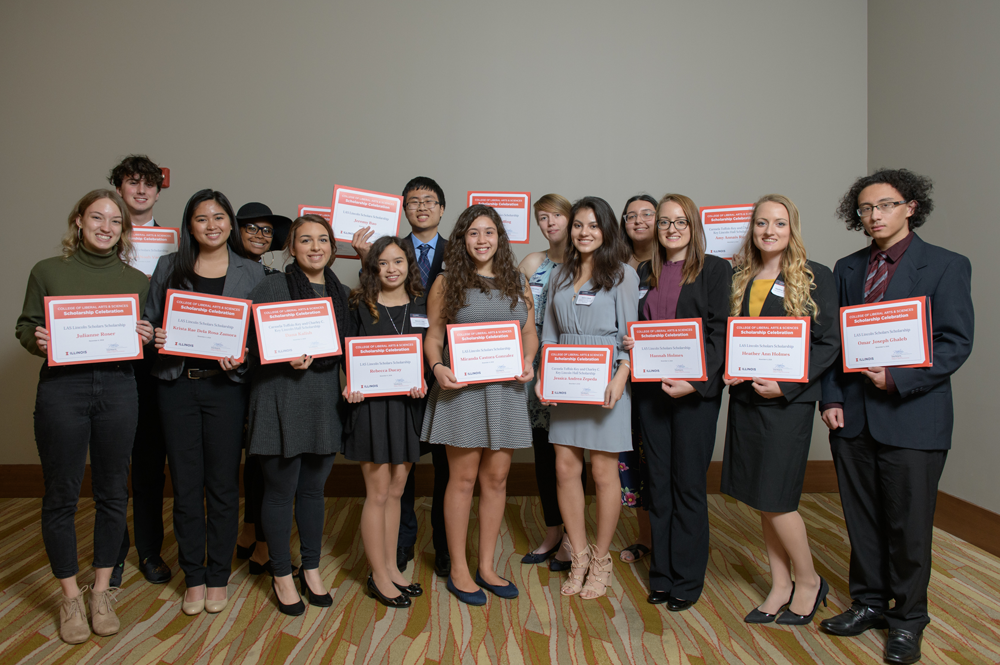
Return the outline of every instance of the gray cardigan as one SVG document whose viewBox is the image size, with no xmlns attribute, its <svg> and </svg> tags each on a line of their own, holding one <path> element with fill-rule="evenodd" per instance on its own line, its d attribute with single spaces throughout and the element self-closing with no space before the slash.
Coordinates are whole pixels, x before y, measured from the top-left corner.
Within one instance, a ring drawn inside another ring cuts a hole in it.
<svg viewBox="0 0 1000 665">
<path fill-rule="evenodd" d="M 249 299 L 253 289 L 264 277 L 264 271 L 261 264 L 241 257 L 229 249 L 229 261 L 223 293 L 225 297 Z M 162 326 L 168 282 L 173 271 L 173 266 L 177 252 L 160 257 L 150 281 L 149 293 L 143 318 L 155 327 Z M 185 357 L 159 353 L 151 371 L 152 376 L 169 381 L 179 378 L 184 371 Z M 238 369 L 227 373 L 230 379 L 238 383 L 247 382 L 248 363 L 244 362 Z M 254 335 L 252 319 L 249 323 L 248 336 Z"/>
</svg>

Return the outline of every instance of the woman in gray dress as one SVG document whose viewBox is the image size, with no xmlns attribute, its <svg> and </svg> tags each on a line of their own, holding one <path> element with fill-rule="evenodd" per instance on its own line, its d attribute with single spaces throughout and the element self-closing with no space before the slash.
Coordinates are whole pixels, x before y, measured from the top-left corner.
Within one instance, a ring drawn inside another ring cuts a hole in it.
<svg viewBox="0 0 1000 665">
<path fill-rule="evenodd" d="M 618 230 L 615 215 L 606 201 L 596 197 L 586 197 L 573 204 L 570 242 L 565 261 L 550 282 L 542 335 L 543 344 L 611 345 L 614 350 L 614 376 L 606 388 L 603 408 L 593 405 L 563 403 L 551 410 L 549 439 L 556 447 L 558 499 L 572 550 L 570 575 L 561 590 L 564 596 L 582 593 L 583 598 L 596 598 L 604 595 L 611 578 L 612 567 L 609 549 L 617 524 L 621 507 L 618 454 L 632 449 L 631 426 L 631 403 L 628 390 L 629 356 L 622 346 L 628 322 L 637 320 L 639 279 L 636 271 L 627 264 L 627 247 Z M 588 546 L 584 514 L 584 495 L 579 479 L 584 460 L 584 450 L 590 450 L 592 467 L 597 493 L 597 529 L 595 544 Z"/>
</svg>

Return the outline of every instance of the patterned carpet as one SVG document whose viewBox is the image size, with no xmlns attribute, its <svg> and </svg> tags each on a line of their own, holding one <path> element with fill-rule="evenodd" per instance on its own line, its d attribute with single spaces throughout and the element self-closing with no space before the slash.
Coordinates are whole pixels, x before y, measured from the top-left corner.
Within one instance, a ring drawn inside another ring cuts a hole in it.
<svg viewBox="0 0 1000 665">
<path fill-rule="evenodd" d="M 711 495 L 712 549 L 705 594 L 692 610 L 676 615 L 645 603 L 648 559 L 634 566 L 615 561 L 615 582 L 608 597 L 595 601 L 560 597 L 558 576 L 543 566 L 521 566 L 519 557 L 540 539 L 541 510 L 537 498 L 510 497 L 498 552 L 499 566 L 522 590 L 519 599 L 507 602 L 493 597 L 484 609 L 461 605 L 434 575 L 428 500 L 417 500 L 420 529 L 414 578 L 429 591 L 408 610 L 388 610 L 364 595 L 362 585 L 368 571 L 358 531 L 362 499 L 328 499 L 322 573 L 334 596 L 334 608 L 309 608 L 304 616 L 292 618 L 278 614 L 267 577 L 249 576 L 246 562 L 234 561 L 229 607 L 221 614 L 186 617 L 180 613 L 180 574 L 163 586 L 146 585 L 130 556 L 117 609 L 124 628 L 118 635 L 71 647 L 58 640 L 58 586 L 51 576 L 39 534 L 40 499 L 0 499 L 0 663 L 198 663 L 213 664 L 248 663 L 696 663 L 880 663 L 885 631 L 870 631 L 859 638 L 833 638 L 818 631 L 818 622 L 849 606 L 846 582 L 849 549 L 837 495 L 804 495 L 802 506 L 820 573 L 831 582 L 830 603 L 809 627 L 746 626 L 741 617 L 760 601 L 767 584 L 758 513 L 721 495 Z M 935 532 L 935 564 L 930 593 L 932 624 L 925 630 L 923 663 L 1000 663 L 1000 560 L 941 531 Z M 77 520 L 81 552 L 88 556 L 92 546 L 93 504 L 86 499 Z M 616 550 L 632 542 L 638 526 L 630 510 L 622 519 L 612 548 Z M 171 531 L 163 554 L 176 572 L 176 548 Z"/>
</svg>

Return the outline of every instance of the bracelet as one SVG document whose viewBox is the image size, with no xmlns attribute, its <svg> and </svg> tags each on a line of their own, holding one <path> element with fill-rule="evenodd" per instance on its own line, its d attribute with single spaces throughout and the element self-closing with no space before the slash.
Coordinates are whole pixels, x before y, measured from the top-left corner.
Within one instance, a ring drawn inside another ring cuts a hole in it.
<svg viewBox="0 0 1000 665">
<path fill-rule="evenodd" d="M 444 365 L 444 363 L 442 362 L 438 362 L 434 364 L 433 364 L 431 368 L 431 373 L 434 374 L 434 369 L 439 365 Z"/>
</svg>

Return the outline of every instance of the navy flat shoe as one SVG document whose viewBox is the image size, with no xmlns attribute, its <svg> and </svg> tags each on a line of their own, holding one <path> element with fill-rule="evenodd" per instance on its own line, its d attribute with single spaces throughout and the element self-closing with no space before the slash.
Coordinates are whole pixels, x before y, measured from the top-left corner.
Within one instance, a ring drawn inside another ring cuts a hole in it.
<svg viewBox="0 0 1000 665">
<path fill-rule="evenodd" d="M 543 563 L 556 553 L 561 545 L 562 544 L 558 544 L 550 550 L 541 553 L 529 552 L 521 559 L 521 564 L 536 564 Z"/>
<path fill-rule="evenodd" d="M 518 589 L 511 581 L 501 577 L 502 581 L 503 580 L 509 583 L 503 586 L 497 585 L 490 585 L 483 580 L 477 568 L 477 571 L 474 580 L 476 584 L 497 596 L 506 599 L 512 599 L 518 597 L 519 593 Z"/>
<path fill-rule="evenodd" d="M 447 579 L 446 588 L 458 598 L 463 603 L 474 606 L 481 606 L 486 604 L 487 600 L 486 595 L 481 589 L 475 592 L 465 592 L 458 589 L 454 584 L 450 576 Z"/>
</svg>

